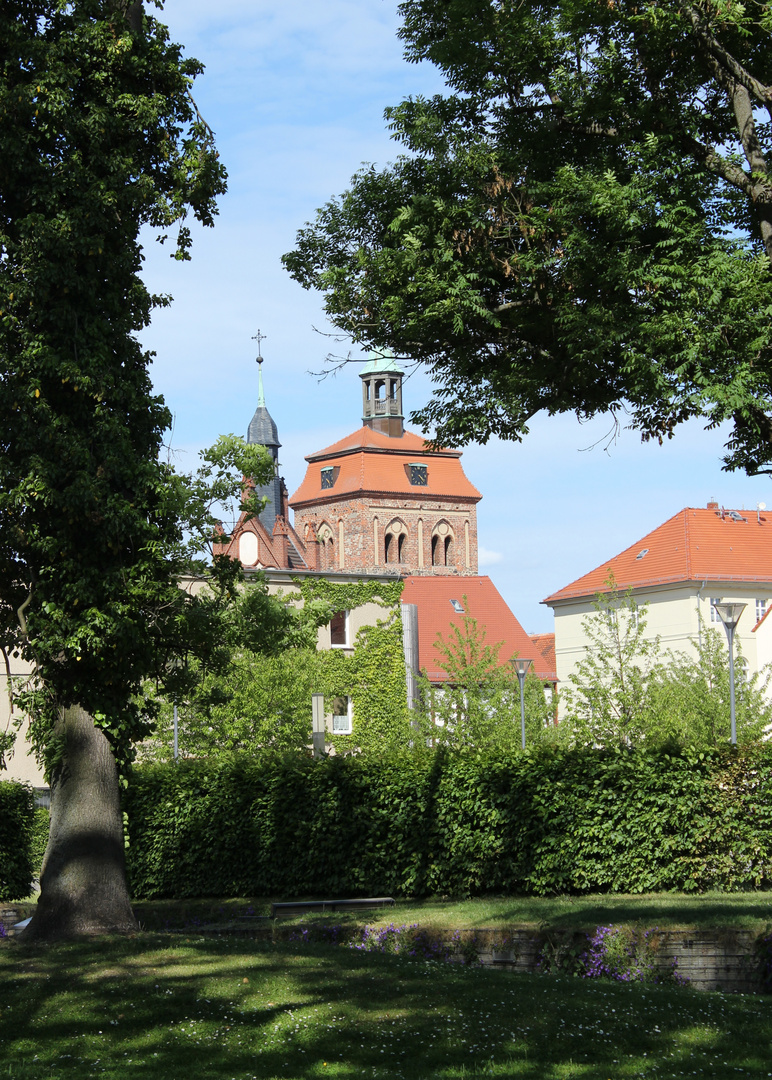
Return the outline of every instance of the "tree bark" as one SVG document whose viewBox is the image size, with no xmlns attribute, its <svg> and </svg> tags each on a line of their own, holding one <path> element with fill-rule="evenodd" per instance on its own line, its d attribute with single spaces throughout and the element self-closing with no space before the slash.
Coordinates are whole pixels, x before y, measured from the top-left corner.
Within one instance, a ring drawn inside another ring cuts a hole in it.
<svg viewBox="0 0 772 1080">
<path fill-rule="evenodd" d="M 124 844 L 117 767 L 108 741 L 84 709 L 75 706 L 65 710 L 55 735 L 62 740 L 63 754 L 52 781 L 50 834 L 41 872 L 41 892 L 35 915 L 23 934 L 25 940 L 51 940 L 109 933 L 130 933 L 138 929 L 129 898 L 125 869 Z"/>
</svg>

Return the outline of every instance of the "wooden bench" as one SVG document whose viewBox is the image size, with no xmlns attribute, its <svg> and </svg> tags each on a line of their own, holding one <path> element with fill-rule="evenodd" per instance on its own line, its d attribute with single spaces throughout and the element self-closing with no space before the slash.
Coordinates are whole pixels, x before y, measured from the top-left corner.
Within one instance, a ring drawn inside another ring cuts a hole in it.
<svg viewBox="0 0 772 1080">
<path fill-rule="evenodd" d="M 310 912 L 322 912 L 351 911 L 366 910 L 380 907 L 393 906 L 395 902 L 392 897 L 378 897 L 373 898 L 322 900 L 272 903 L 271 908 L 271 917 L 275 919 L 291 917 Z"/>
</svg>

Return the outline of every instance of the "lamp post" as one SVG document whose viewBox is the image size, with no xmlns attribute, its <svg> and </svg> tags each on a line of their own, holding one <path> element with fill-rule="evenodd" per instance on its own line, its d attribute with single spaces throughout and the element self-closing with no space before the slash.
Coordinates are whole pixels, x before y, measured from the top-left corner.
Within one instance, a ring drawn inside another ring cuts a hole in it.
<svg viewBox="0 0 772 1080">
<path fill-rule="evenodd" d="M 173 697 L 173 760 L 176 764 L 179 756 L 178 735 L 178 703 L 177 701 L 178 689 L 175 685 Z M 185 662 L 179 657 L 174 657 L 166 663 L 166 669 L 173 677 L 185 666 Z"/>
<path fill-rule="evenodd" d="M 513 656 L 510 661 L 517 675 L 519 681 L 520 693 L 521 726 L 522 748 L 524 750 L 526 745 L 525 724 L 524 695 L 524 683 L 526 675 L 533 661 L 529 659 L 521 659 Z"/>
<path fill-rule="evenodd" d="M 736 744 L 735 682 L 733 645 L 734 633 L 743 611 L 748 604 L 742 603 L 732 603 L 722 602 L 714 605 L 717 612 L 725 628 L 728 640 L 729 656 L 730 688 L 730 705 L 731 743 Z"/>
</svg>

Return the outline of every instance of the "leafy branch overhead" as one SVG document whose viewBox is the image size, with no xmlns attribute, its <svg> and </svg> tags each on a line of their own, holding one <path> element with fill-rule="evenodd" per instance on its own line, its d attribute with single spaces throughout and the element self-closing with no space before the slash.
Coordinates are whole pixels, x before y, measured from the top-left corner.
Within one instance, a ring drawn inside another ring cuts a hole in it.
<svg viewBox="0 0 772 1080">
<path fill-rule="evenodd" d="M 390 348 L 426 363 L 435 384 L 434 396 L 413 418 L 447 444 L 523 437 L 534 414 L 573 412 L 580 417 L 625 411 L 644 439 L 664 440 L 690 416 L 732 425 L 725 467 L 767 471 L 772 455 L 772 4 L 715 0 L 562 0 L 549 6 L 530 0 L 404 0 L 400 33 L 409 60 L 434 62 L 448 82 L 446 95 L 410 98 L 385 113 L 394 138 L 406 151 L 387 169 L 363 168 L 343 195 L 331 201 L 298 234 L 296 248 L 283 261 L 303 286 L 321 289 L 331 321 L 359 343 Z"/>
</svg>

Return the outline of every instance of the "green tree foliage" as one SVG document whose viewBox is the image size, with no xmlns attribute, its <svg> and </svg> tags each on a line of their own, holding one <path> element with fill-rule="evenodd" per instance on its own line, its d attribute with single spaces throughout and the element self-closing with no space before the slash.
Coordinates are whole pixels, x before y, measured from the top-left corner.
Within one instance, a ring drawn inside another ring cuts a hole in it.
<svg viewBox="0 0 772 1080">
<path fill-rule="evenodd" d="M 4 647 L 19 649 L 34 665 L 54 710 L 77 702 L 99 719 L 116 744 L 130 743 L 143 726 L 131 694 L 159 655 L 159 613 L 176 583 L 167 558 L 180 544 L 178 491 L 170 490 L 169 471 L 157 460 L 170 414 L 150 387 L 148 360 L 135 336 L 148 323 L 152 306 L 165 300 L 150 295 L 138 275 L 142 259 L 138 231 L 146 225 L 165 231 L 177 225 L 177 255 L 186 257 L 189 238 L 184 223 L 188 213 L 211 225 L 216 194 L 224 189 L 224 172 L 188 93 L 200 66 L 169 41 L 165 27 L 146 14 L 139 33 L 132 32 L 117 1 L 10 0 L 1 11 L 0 150 L 0 416 L 0 590 Z"/>
<path fill-rule="evenodd" d="M 217 655 L 203 656 L 190 653 L 184 665 L 178 669 L 176 685 L 166 677 L 153 704 L 160 716 L 153 735 L 142 745 L 141 756 L 146 760 L 169 760 L 173 755 L 173 706 L 177 702 L 179 754 L 183 757 L 222 757 L 241 750 L 253 753 L 262 748 L 303 750 L 311 742 L 311 694 L 320 691 L 320 657 L 316 652 L 317 628 L 330 620 L 336 609 L 329 602 L 314 600 L 297 606 L 298 592 L 284 596 L 270 595 L 265 579 L 259 576 L 240 588 L 239 594 L 224 599 L 216 581 L 209 583 L 200 615 L 209 621 L 213 612 L 218 619 Z M 211 626 L 206 627 L 207 640 L 211 637 Z"/>
<path fill-rule="evenodd" d="M 601 746 L 644 744 L 655 747 L 672 746 L 715 748 L 730 741 L 729 664 L 727 643 L 723 632 L 701 625 L 689 652 L 662 650 L 659 639 L 647 636 L 647 605 L 638 606 L 631 592 L 619 593 L 611 576 L 608 591 L 596 597 L 594 613 L 581 622 L 588 643 L 586 652 L 569 679 L 571 685 L 560 694 L 565 713 L 559 725 L 559 740 L 570 745 Z M 737 738 L 739 742 L 757 742 L 772 725 L 772 706 L 767 695 L 769 672 L 745 674 L 740 642 L 735 638 Z"/>
<path fill-rule="evenodd" d="M 612 575 L 608 581 L 608 592 L 599 594 L 594 602 L 594 612 L 582 620 L 583 633 L 587 641 L 586 651 L 569 678 L 571 685 L 560 693 L 566 715 L 560 723 L 561 738 L 584 745 L 607 745 L 616 742 L 629 743 L 642 740 L 652 733 L 651 683 L 662 665 L 659 638 L 651 639 L 646 635 L 646 608 L 638 606 L 631 592 L 619 593 Z"/>
<path fill-rule="evenodd" d="M 728 646 L 723 630 L 701 626 L 699 638 L 693 641 L 694 654 L 678 652 L 657 672 L 650 686 L 650 699 L 653 729 L 659 741 L 702 747 L 714 747 L 730 742 L 730 694 Z M 768 696 L 769 672 L 745 674 L 740 640 L 735 638 L 735 681 L 737 739 L 740 743 L 758 741 L 772 728 L 772 705 Z"/>
<path fill-rule="evenodd" d="M 139 751 L 143 760 L 162 761 L 173 757 L 173 703 L 177 698 L 179 756 L 222 759 L 236 753 L 254 754 L 267 749 L 306 752 L 310 746 L 312 733 L 311 694 L 324 694 L 327 713 L 331 713 L 335 696 L 351 697 L 353 705 L 353 729 L 351 734 L 328 732 L 326 742 L 338 752 L 395 750 L 407 746 L 411 739 L 407 702 L 399 600 L 403 583 L 361 582 L 344 584 L 322 580 L 304 580 L 286 594 L 271 594 L 263 578 L 251 578 L 237 597 L 224 606 L 214 596 L 220 615 L 217 657 L 190 657 L 186 669 L 178 671 L 174 687 L 167 677 L 154 703 L 160 714 L 156 729 Z M 370 602 L 382 607 L 385 617 L 359 629 L 352 652 L 336 649 L 317 652 L 317 632 L 337 611 L 354 609 Z"/>
<path fill-rule="evenodd" d="M 519 682 L 514 670 L 501 662 L 500 653 L 504 642 L 488 643 L 486 628 L 466 612 L 460 621 L 452 625 L 449 637 L 445 639 L 439 633 L 434 645 L 437 665 L 447 678 L 443 685 L 432 685 L 424 671 L 421 681 L 422 708 L 420 718 L 421 735 L 430 745 L 460 748 L 520 748 L 522 739 Z M 527 746 L 549 740 L 553 734 L 554 707 L 539 679 L 530 670 L 525 680 L 524 697 Z"/>
<path fill-rule="evenodd" d="M 340 330 L 362 345 L 386 347 L 426 363 L 437 387 L 433 398 L 414 418 L 450 446 L 497 436 L 521 439 L 534 413 L 574 412 L 581 417 L 627 409 L 644 439 L 670 437 L 679 423 L 693 416 L 734 424 L 725 464 L 755 473 L 772 463 L 772 173 L 772 5 L 766 0 L 747 5 L 728 0 L 557 0 L 404 0 L 401 35 L 409 61 L 435 63 L 449 84 L 445 96 L 410 98 L 385 113 L 393 136 L 407 152 L 387 169 L 366 168 L 300 232 L 285 265 L 300 284 L 325 292 L 327 314 Z"/>
<path fill-rule="evenodd" d="M 141 0 L 9 0 L 0 7 L 0 550 L 0 646 L 21 653 L 36 669 L 36 737 L 45 750 L 53 791 L 51 837 L 41 879 L 42 895 L 32 927 L 42 936 L 130 927 L 133 923 L 122 878 L 122 846 L 115 761 L 129 761 L 132 744 L 147 731 L 147 716 L 135 698 L 143 676 L 166 669 L 194 604 L 181 601 L 177 581 L 184 549 L 180 512 L 184 487 L 159 460 L 162 435 L 171 418 L 161 399 L 152 394 L 147 362 L 136 336 L 165 298 L 152 296 L 141 281 L 140 229 L 150 226 L 163 238 L 176 229 L 176 257 L 188 258 L 188 215 L 209 226 L 226 176 L 189 92 L 200 65 L 169 40 L 166 28 L 142 8 Z"/>
</svg>

